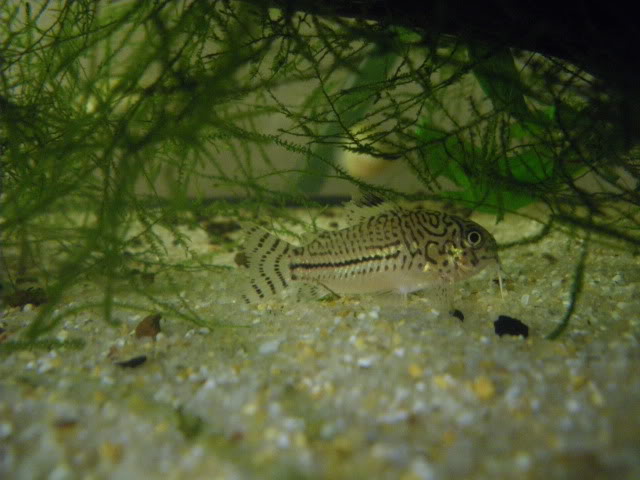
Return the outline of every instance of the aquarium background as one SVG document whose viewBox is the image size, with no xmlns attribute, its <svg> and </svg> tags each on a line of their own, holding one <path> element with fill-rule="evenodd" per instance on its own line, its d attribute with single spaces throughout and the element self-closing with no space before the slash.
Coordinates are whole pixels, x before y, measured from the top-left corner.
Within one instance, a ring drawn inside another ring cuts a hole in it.
<svg viewBox="0 0 640 480">
<path fill-rule="evenodd" d="M 568 4 L 548 13 L 491 3 L 479 7 L 430 2 L 417 12 L 403 2 L 343 2 L 337 6 L 277 1 L 9 1 L 0 5 L 0 271 L 2 303 L 0 322 L 0 470 L 13 478 L 138 478 L 145 469 L 156 476 L 255 478 L 262 472 L 270 478 L 434 478 L 513 475 L 564 477 L 587 472 L 631 478 L 638 471 L 636 406 L 640 389 L 637 361 L 640 150 L 637 145 L 640 93 L 635 76 L 637 28 L 624 12 Z M 395 204 L 420 203 L 474 218 L 497 237 L 507 281 L 504 300 L 489 273 L 455 291 L 464 323 L 435 307 L 426 294 L 401 305 L 393 298 L 364 297 L 246 307 L 237 301 L 246 286 L 234 260 L 244 223 L 257 223 L 291 241 L 303 242 L 319 231 L 344 227 L 342 202 L 373 194 Z M 504 315 L 529 325 L 529 338 L 496 336 L 493 322 Z M 149 453 L 148 463 L 135 464 L 136 448 Z"/>
</svg>

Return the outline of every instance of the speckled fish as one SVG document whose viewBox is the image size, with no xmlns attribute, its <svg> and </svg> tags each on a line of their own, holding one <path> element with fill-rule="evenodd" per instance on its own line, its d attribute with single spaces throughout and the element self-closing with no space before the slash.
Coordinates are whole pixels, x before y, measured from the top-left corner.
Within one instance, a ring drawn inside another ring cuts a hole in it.
<svg viewBox="0 0 640 480">
<path fill-rule="evenodd" d="M 405 295 L 432 286 L 445 286 L 470 277 L 490 265 L 500 268 L 496 240 L 486 229 L 472 221 L 442 212 L 418 208 L 408 209 L 386 203 L 375 206 L 362 206 L 352 201 L 348 206 L 348 218 L 354 226 L 335 231 L 324 231 L 304 246 L 295 246 L 254 225 L 248 228 L 243 248 L 237 257 L 237 263 L 249 269 L 250 289 L 242 298 L 248 302 L 260 301 L 275 295 L 293 285 L 308 284 L 325 287 L 329 291 L 339 294 L 357 294 L 392 291 Z"/>
</svg>

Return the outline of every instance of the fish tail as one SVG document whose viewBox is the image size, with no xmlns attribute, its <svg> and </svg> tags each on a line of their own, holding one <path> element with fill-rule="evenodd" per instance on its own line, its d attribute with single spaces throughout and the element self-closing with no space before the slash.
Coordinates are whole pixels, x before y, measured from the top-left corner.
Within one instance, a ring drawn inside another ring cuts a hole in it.
<svg viewBox="0 0 640 480">
<path fill-rule="evenodd" d="M 281 292 L 289 286 L 291 279 L 291 274 L 289 266 L 289 252 L 294 246 L 257 226 L 251 225 L 245 229 L 245 240 L 240 252 L 236 257 L 236 263 L 248 269 L 249 277 L 249 290 L 241 296 L 246 303 L 254 303 L 264 300 Z"/>
</svg>

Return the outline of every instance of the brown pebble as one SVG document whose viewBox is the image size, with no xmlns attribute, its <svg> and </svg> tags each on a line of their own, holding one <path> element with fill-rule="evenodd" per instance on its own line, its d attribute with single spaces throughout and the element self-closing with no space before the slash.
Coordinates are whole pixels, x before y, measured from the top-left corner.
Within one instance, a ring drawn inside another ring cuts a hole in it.
<svg viewBox="0 0 640 480">
<path fill-rule="evenodd" d="M 157 334 L 161 331 L 160 325 L 160 321 L 162 317 L 161 314 L 154 314 L 146 317 L 136 326 L 135 330 L 135 334 L 136 338 L 148 337 L 155 338 Z"/>
<path fill-rule="evenodd" d="M 54 426 L 54 427 L 60 431 L 68 431 L 73 429 L 78 425 L 78 421 L 74 419 L 66 418 L 60 418 L 55 421 Z"/>
<path fill-rule="evenodd" d="M 10 335 L 10 333 L 5 329 L 4 328 L 0 328 L 0 343 L 1 343 L 8 339 Z"/>
<path fill-rule="evenodd" d="M 120 349 L 114 345 L 112 345 L 109 349 L 109 350 L 107 354 L 107 358 L 111 360 L 112 359 L 117 358 L 120 352 Z"/>
</svg>

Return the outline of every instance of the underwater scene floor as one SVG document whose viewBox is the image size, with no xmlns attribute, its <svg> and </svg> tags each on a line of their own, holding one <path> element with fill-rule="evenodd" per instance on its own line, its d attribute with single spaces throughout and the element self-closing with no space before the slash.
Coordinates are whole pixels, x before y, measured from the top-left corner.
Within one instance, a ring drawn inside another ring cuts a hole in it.
<svg viewBox="0 0 640 480">
<path fill-rule="evenodd" d="M 503 296 L 489 269 L 454 287 L 453 302 L 457 314 L 451 315 L 425 291 L 404 298 L 389 294 L 298 301 L 277 299 L 264 304 L 246 305 L 239 300 L 247 284 L 234 264 L 234 252 L 222 250 L 203 229 L 184 230 L 190 241 L 188 257 L 177 247 L 169 252 L 176 268 L 161 269 L 149 279 L 150 302 L 131 297 L 126 288 L 116 289 L 113 316 L 116 326 L 103 322 L 103 285 L 83 280 L 66 292 L 58 311 L 85 303 L 99 305 L 67 314 L 48 337 L 62 342 L 80 338 L 84 347 L 0 351 L 0 479 L 350 479 L 545 478 L 640 478 L 640 256 L 591 241 L 580 296 L 566 331 L 556 340 L 546 340 L 568 308 L 583 241 L 555 232 L 536 243 L 509 248 L 500 253 L 505 275 Z M 29 304 L 2 308 L 0 346 L 17 340 L 42 307 Z M 534 235 L 542 227 L 528 218 L 512 216 L 495 226 L 490 216 L 473 216 L 503 243 Z M 179 317 L 185 310 L 203 320 L 199 325 Z M 220 268 L 194 268 L 193 258 Z M 159 316 L 158 298 L 166 308 Z M 229 235 L 240 241 L 241 230 Z M 323 218 L 327 226 L 337 219 Z"/>
</svg>

